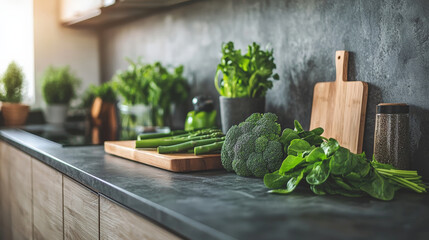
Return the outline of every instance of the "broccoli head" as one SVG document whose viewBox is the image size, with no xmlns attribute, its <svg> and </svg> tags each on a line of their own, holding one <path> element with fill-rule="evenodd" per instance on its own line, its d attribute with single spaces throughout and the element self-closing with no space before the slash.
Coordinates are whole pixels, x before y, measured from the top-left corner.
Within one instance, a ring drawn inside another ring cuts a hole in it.
<svg viewBox="0 0 429 240">
<path fill-rule="evenodd" d="M 226 138 L 221 151 L 221 160 L 223 165 L 226 170 L 235 172 L 241 176 L 250 176 L 263 177 L 266 173 L 273 172 L 279 169 L 284 159 L 283 145 L 279 142 L 281 130 L 280 124 L 277 123 L 277 116 L 272 113 L 268 113 L 262 114 L 258 113 L 254 113 L 243 122 L 230 128 L 226 135 Z"/>
</svg>

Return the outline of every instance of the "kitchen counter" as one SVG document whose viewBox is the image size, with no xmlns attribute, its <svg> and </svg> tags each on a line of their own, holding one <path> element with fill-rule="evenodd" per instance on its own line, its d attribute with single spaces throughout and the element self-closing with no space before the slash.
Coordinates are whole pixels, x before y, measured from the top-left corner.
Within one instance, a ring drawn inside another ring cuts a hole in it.
<svg viewBox="0 0 429 240">
<path fill-rule="evenodd" d="M 338 196 L 316 196 L 305 188 L 299 189 L 289 196 L 268 194 L 261 179 L 240 177 L 234 174 L 223 171 L 214 171 L 187 173 L 174 173 L 116 157 L 105 153 L 102 146 L 74 147 L 63 148 L 59 145 L 18 129 L 6 129 L 0 131 L 0 139 L 14 146 L 64 174 L 117 202 L 190 239 L 362 239 L 427 239 L 429 235 L 429 194 L 417 194 L 404 191 L 399 192 L 391 202 L 384 202 L 367 197 L 363 198 L 349 198 Z"/>
</svg>

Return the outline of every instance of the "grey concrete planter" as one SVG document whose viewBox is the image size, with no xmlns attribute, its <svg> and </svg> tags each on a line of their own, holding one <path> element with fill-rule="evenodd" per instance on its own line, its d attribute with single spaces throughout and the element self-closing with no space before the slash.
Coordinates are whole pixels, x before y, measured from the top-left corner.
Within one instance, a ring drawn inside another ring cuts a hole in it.
<svg viewBox="0 0 429 240">
<path fill-rule="evenodd" d="M 48 104 L 46 108 L 45 117 L 46 121 L 51 124 L 63 124 L 65 121 L 67 116 L 68 106 L 67 104 Z"/>
<path fill-rule="evenodd" d="M 225 134 L 233 125 L 236 125 L 242 122 L 253 113 L 258 113 L 256 112 L 263 113 L 265 110 L 265 98 L 227 98 L 220 95 L 220 108 L 221 116 L 222 130 Z"/>
</svg>

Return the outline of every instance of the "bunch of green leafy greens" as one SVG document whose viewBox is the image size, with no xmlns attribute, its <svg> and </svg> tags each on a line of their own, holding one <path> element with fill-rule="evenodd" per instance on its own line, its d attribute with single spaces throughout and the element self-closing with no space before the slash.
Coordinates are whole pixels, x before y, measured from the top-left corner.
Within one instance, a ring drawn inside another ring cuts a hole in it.
<svg viewBox="0 0 429 240">
<path fill-rule="evenodd" d="M 95 98 L 100 97 L 104 102 L 115 103 L 117 102 L 117 96 L 115 90 L 114 90 L 112 82 L 107 82 L 98 86 L 94 85 L 90 85 L 84 93 L 82 99 L 82 101 L 81 106 L 85 108 L 90 108 Z"/>
<path fill-rule="evenodd" d="M 21 67 L 18 66 L 15 62 L 11 62 L 8 66 L 6 71 L 2 77 L 1 76 L 0 82 L 2 85 L 2 93 L 0 93 L 0 101 L 15 103 L 17 103 L 21 102 L 22 98 L 23 80 L 23 73 Z"/>
<path fill-rule="evenodd" d="M 49 66 L 42 77 L 42 90 L 43 96 L 47 104 L 69 104 L 72 99 L 76 96 L 76 88 L 80 85 L 81 80 L 74 75 L 70 70 L 69 66 L 61 67 L 57 67 Z"/>
<path fill-rule="evenodd" d="M 127 71 L 119 72 L 115 77 L 115 88 L 123 98 L 125 104 L 131 105 L 142 104 L 152 107 L 152 117 L 153 123 L 162 126 L 170 119 L 171 111 L 171 105 L 174 103 L 179 103 L 184 101 L 188 98 L 189 92 L 189 87 L 187 81 L 183 76 L 183 66 L 175 67 L 171 73 L 168 68 L 164 67 L 159 61 L 152 64 L 144 64 L 139 61 L 135 62 L 128 60 L 130 65 Z"/>
<path fill-rule="evenodd" d="M 262 114 L 258 113 L 254 113 L 243 122 L 230 128 L 226 135 L 225 141 L 221 151 L 221 160 L 222 164 L 226 170 L 236 172 L 237 175 L 244 176 L 251 176 L 262 177 L 267 173 L 275 171 L 280 167 L 284 157 L 283 147 L 280 141 L 281 126 L 277 122 L 277 116 L 272 113 L 268 113 Z"/>
<path fill-rule="evenodd" d="M 289 141 L 290 138 L 282 136 L 283 140 L 287 139 L 287 157 L 277 171 L 264 175 L 264 182 L 267 187 L 272 189 L 270 193 L 287 194 L 295 190 L 299 183 L 304 179 L 314 193 L 319 195 L 332 194 L 336 194 L 353 197 L 367 194 L 375 198 L 383 200 L 392 200 L 397 189 L 406 188 L 421 193 L 426 191 L 427 186 L 423 184 L 421 178 L 416 171 L 402 170 L 396 170 L 391 165 L 378 163 L 375 159 L 371 162 L 367 160 L 364 153 L 360 154 L 353 154 L 347 149 L 340 146 L 336 140 L 332 138 L 328 140 L 323 138 L 322 142 L 316 137 L 303 136 L 303 131 L 301 125 L 295 120 L 295 131 L 285 130 L 286 135 L 294 134 L 300 136 Z M 322 130 L 312 130 L 318 133 Z"/>
<path fill-rule="evenodd" d="M 232 41 L 222 45 L 222 56 L 221 61 L 218 65 L 215 77 L 215 86 L 220 95 L 225 97 L 234 98 L 247 97 L 254 98 L 265 97 L 267 90 L 273 88 L 273 83 L 271 79 L 278 80 L 280 75 L 272 73 L 276 66 L 274 62 L 273 50 L 262 51 L 257 43 L 248 46 L 248 52 L 244 55 L 241 54 L 241 50 L 236 50 Z M 222 79 L 219 80 L 219 74 L 222 73 Z"/>
</svg>

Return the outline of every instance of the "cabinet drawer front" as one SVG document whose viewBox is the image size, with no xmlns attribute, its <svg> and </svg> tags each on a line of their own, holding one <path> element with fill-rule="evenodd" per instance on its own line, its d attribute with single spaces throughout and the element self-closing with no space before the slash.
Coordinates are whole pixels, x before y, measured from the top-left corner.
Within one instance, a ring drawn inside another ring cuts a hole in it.
<svg viewBox="0 0 429 240">
<path fill-rule="evenodd" d="M 65 239 L 76 239 L 95 240 L 99 239 L 99 201 L 98 194 L 93 192 L 82 185 L 69 178 L 64 176 L 63 178 L 64 184 L 64 233 Z"/>
<path fill-rule="evenodd" d="M 100 196 L 100 239 L 123 239 L 138 240 L 143 239 L 147 240 L 151 239 L 155 240 L 156 239 L 182 239 L 165 229 L 135 213 L 125 208 L 102 196 Z"/>
<path fill-rule="evenodd" d="M 62 181 L 62 174 L 37 160 L 33 159 L 32 163 L 33 169 L 33 217 L 34 215 L 33 233 L 34 239 L 63 239 L 63 204 Z"/>
</svg>

